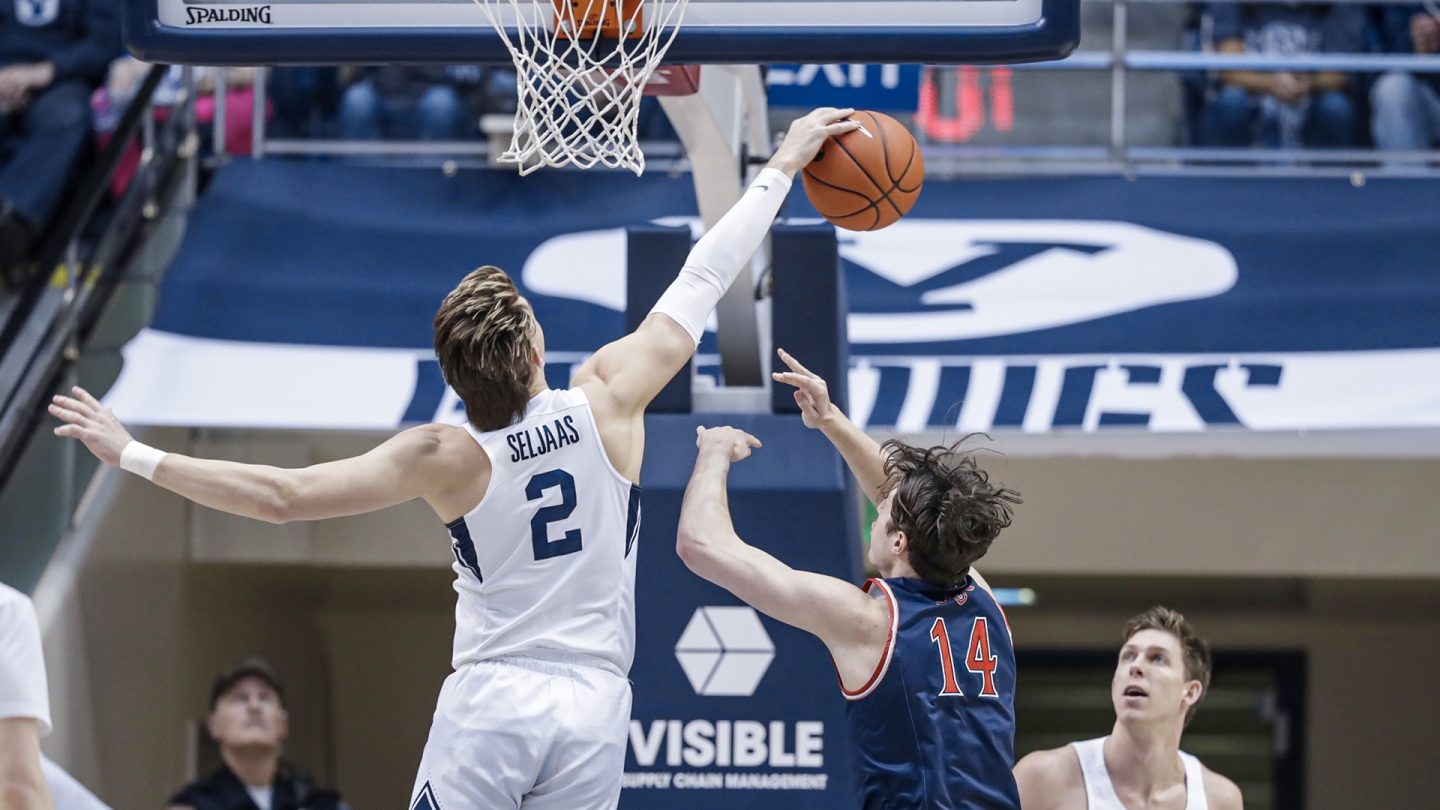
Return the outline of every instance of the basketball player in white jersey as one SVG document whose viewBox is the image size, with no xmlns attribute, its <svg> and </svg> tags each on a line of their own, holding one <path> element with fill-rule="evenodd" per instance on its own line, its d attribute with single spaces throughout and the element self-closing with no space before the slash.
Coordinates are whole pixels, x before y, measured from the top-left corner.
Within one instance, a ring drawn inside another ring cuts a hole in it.
<svg viewBox="0 0 1440 810">
<path fill-rule="evenodd" d="M 1181 735 L 1208 688 L 1211 669 L 1209 648 L 1178 612 L 1157 606 L 1128 620 L 1111 690 L 1117 720 L 1110 736 L 1026 755 L 1014 769 L 1023 810 L 1243 810 L 1242 796 L 1236 785 L 1179 749 Z"/>
<path fill-rule="evenodd" d="M 856 129 L 846 109 L 822 108 L 796 121 L 770 162 L 734 207 L 698 242 L 674 282 L 635 332 L 602 348 L 576 371 L 569 390 L 548 390 L 544 373 L 545 338 L 529 304 L 501 270 L 485 266 L 468 275 L 444 301 L 435 319 L 435 347 L 444 377 L 466 406 L 468 425 L 432 424 L 407 430 L 360 457 L 295 470 L 169 455 L 134 441 L 109 411 L 83 389 L 54 399 L 50 412 L 66 422 L 55 433 L 80 439 L 104 462 L 133 472 L 205 506 L 276 523 L 360 514 L 422 497 L 451 531 L 458 594 L 452 674 L 443 686 L 411 799 L 414 810 L 517 808 L 574 810 L 617 806 L 632 702 L 627 676 L 634 650 L 634 584 L 645 407 L 693 354 L 710 313 L 765 236 L 798 170 L 811 161 L 827 137 Z"/>
</svg>

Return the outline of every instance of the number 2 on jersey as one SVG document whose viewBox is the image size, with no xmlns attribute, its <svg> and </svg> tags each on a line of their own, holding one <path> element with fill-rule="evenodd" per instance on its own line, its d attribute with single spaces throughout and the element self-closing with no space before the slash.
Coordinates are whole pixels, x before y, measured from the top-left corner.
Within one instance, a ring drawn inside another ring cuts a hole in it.
<svg viewBox="0 0 1440 810">
<path fill-rule="evenodd" d="M 581 529 L 568 529 L 563 538 L 553 541 L 549 540 L 549 524 L 569 518 L 577 504 L 574 477 L 562 468 L 534 475 L 525 488 L 527 499 L 533 501 L 543 497 L 545 490 L 555 487 L 560 487 L 562 503 L 539 508 L 531 521 L 533 556 L 538 561 L 579 552 L 582 548 Z"/>
<path fill-rule="evenodd" d="M 998 664 L 998 656 L 991 653 L 987 618 L 976 617 L 973 624 L 966 657 L 966 668 L 970 673 L 983 675 L 983 684 L 978 696 L 999 698 L 994 682 L 994 673 Z M 935 618 L 930 634 L 931 639 L 938 645 L 944 684 L 938 695 L 945 696 L 963 696 L 956 677 L 954 661 L 947 629 L 943 618 Z"/>
</svg>

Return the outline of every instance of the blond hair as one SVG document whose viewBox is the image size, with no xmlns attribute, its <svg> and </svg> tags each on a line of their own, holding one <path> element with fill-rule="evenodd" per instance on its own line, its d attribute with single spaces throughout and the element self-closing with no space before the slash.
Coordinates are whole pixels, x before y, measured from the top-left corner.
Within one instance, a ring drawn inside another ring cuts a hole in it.
<svg viewBox="0 0 1440 810">
<path fill-rule="evenodd" d="M 434 346 L 444 378 L 466 406 L 468 421 L 480 431 L 491 431 L 507 427 L 523 414 L 529 400 L 534 329 L 533 314 L 508 275 L 498 268 L 486 265 L 468 274 L 444 300 L 434 319 Z"/>
</svg>

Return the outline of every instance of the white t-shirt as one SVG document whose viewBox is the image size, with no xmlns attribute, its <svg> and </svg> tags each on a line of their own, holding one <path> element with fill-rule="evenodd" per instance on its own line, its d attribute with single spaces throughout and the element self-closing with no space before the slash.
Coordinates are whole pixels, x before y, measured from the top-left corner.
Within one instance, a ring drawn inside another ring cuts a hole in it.
<svg viewBox="0 0 1440 810">
<path fill-rule="evenodd" d="M 246 786 L 246 789 L 257 807 L 261 810 L 271 810 L 273 799 L 273 787 L 256 787 Z"/>
<path fill-rule="evenodd" d="M 48 735 L 52 728 L 49 706 L 47 681 L 38 620 L 33 604 L 26 595 L 0 582 L 0 719 L 26 717 L 36 719 L 41 738 Z"/>
</svg>

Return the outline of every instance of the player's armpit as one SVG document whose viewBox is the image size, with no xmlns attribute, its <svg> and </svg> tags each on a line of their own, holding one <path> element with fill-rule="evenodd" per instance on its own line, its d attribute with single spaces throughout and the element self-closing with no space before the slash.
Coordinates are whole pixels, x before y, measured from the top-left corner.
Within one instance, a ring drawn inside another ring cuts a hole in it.
<svg viewBox="0 0 1440 810">
<path fill-rule="evenodd" d="M 1082 810 L 1087 805 L 1084 784 L 1078 756 L 1070 746 L 1033 752 L 1020 760 L 1013 769 L 1023 810 Z"/>
<path fill-rule="evenodd" d="M 578 369 L 572 378 L 572 386 L 584 389 L 599 417 L 629 418 L 639 414 L 668 382 L 690 361 L 695 345 L 686 331 L 668 316 L 652 312 L 634 332 L 601 348 Z"/>
</svg>

